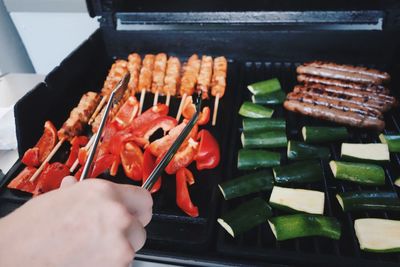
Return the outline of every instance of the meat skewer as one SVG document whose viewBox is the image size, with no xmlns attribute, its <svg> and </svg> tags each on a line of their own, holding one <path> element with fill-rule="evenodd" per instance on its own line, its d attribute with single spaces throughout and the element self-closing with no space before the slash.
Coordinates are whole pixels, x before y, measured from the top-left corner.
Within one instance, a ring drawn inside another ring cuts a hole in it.
<svg viewBox="0 0 400 267">
<path fill-rule="evenodd" d="M 153 92 L 155 96 L 154 97 L 153 106 L 157 105 L 158 101 L 158 97 L 161 91 L 161 93 L 163 93 L 164 81 L 167 65 L 167 55 L 164 53 L 160 53 L 156 55 L 154 63 L 153 79 L 152 84 L 151 91 Z"/>
<path fill-rule="evenodd" d="M 362 83 L 381 84 L 387 81 L 386 79 L 383 79 L 377 76 L 370 75 L 357 72 L 353 72 L 341 69 L 324 68 L 318 65 L 312 65 L 307 64 L 303 65 L 300 65 L 296 70 L 298 74 L 302 74 L 311 75 L 334 79 L 351 81 L 353 82 Z"/>
<path fill-rule="evenodd" d="M 179 120 L 181 116 L 183 105 L 185 103 L 186 99 L 187 96 L 191 96 L 193 94 L 197 81 L 200 69 L 201 61 L 198 57 L 197 54 L 193 54 L 189 59 L 186 66 L 184 68 L 184 72 L 181 80 L 180 91 L 181 92 L 179 92 L 182 97 L 176 118 L 179 122 Z"/>
<path fill-rule="evenodd" d="M 211 56 L 207 56 L 203 55 L 202 57 L 201 64 L 200 72 L 198 78 L 197 87 L 197 91 L 202 93 L 202 99 L 208 99 L 209 97 L 209 90 L 210 88 L 213 69 L 213 60 Z"/>
<path fill-rule="evenodd" d="M 317 105 L 325 106 L 327 107 L 345 111 L 351 111 L 362 115 L 371 116 L 379 118 L 382 118 L 382 113 L 377 110 L 371 110 L 365 107 L 349 102 L 341 101 L 340 99 L 330 98 L 326 97 L 322 95 L 308 92 L 304 91 L 299 91 L 297 92 L 292 92 L 287 95 L 287 100 L 301 100 L 302 102 Z"/>
<path fill-rule="evenodd" d="M 382 111 L 384 111 L 387 109 L 383 104 L 370 99 L 361 97 L 345 95 L 346 94 L 328 92 L 321 89 L 317 88 L 302 86 L 295 86 L 293 93 L 306 93 L 313 96 L 329 99 L 340 102 L 341 105 L 353 105 L 356 107 L 362 107 L 367 109 L 373 113 L 376 113 L 382 115 Z"/>
<path fill-rule="evenodd" d="M 116 85 L 128 71 L 128 62 L 124 60 L 117 60 L 111 67 L 111 68 L 105 81 L 103 87 L 101 91 L 102 98 L 101 101 L 94 112 L 88 123 L 90 125 L 101 110 L 107 101 L 108 98 L 111 92 Z"/>
<path fill-rule="evenodd" d="M 373 77 L 382 79 L 384 81 L 388 81 L 390 80 L 390 76 L 388 73 L 384 72 L 374 69 L 363 67 L 348 65 L 343 65 L 331 62 L 315 61 L 314 61 L 307 63 L 303 64 L 304 66 L 308 66 L 333 70 L 341 71 L 359 74 L 367 75 Z"/>
<path fill-rule="evenodd" d="M 311 83 L 312 84 L 320 84 L 332 86 L 336 86 L 345 88 L 358 90 L 363 91 L 365 91 L 378 94 L 387 95 L 389 94 L 389 89 L 384 86 L 380 85 L 364 84 L 345 81 L 315 76 L 301 74 L 297 76 L 297 81 L 301 83 L 307 84 Z"/>
<path fill-rule="evenodd" d="M 140 55 L 136 53 L 133 53 L 128 56 L 128 62 L 127 66 L 128 70 L 129 71 L 131 76 L 128 85 L 128 91 L 133 95 L 140 92 L 138 89 L 139 75 L 142 62 Z"/>
<path fill-rule="evenodd" d="M 302 99 L 285 100 L 284 107 L 288 110 L 300 113 L 304 115 L 327 120 L 342 124 L 348 125 L 354 127 L 362 127 L 380 130 L 384 129 L 385 125 L 384 121 L 374 117 L 369 116 L 365 116 L 351 111 L 346 111 L 308 103 L 303 102 Z"/>
<path fill-rule="evenodd" d="M 176 95 L 177 87 L 179 85 L 180 79 L 181 64 L 179 59 L 176 57 L 170 57 L 168 60 L 167 65 L 166 74 L 165 74 L 163 91 L 166 96 L 166 105 L 169 106 L 170 101 L 170 97 Z"/>
<path fill-rule="evenodd" d="M 148 91 L 151 89 L 152 83 L 153 70 L 154 66 L 155 56 L 151 54 L 148 54 L 144 57 L 142 67 L 140 71 L 138 89 L 141 93 L 140 99 L 139 110 L 139 115 L 141 114 L 145 98 L 146 91 Z"/>
<path fill-rule="evenodd" d="M 69 117 L 58 132 L 59 141 L 47 157 L 29 180 L 31 182 L 35 181 L 45 166 L 51 159 L 57 151 L 61 146 L 65 140 L 71 140 L 72 138 L 80 133 L 88 122 L 91 116 L 95 110 L 99 103 L 100 99 L 98 94 L 94 92 L 88 92 L 83 95 L 78 104 L 71 112 Z"/>
<path fill-rule="evenodd" d="M 218 111 L 219 99 L 224 96 L 226 85 L 227 65 L 227 61 L 225 57 L 218 57 L 214 59 L 214 64 L 213 69 L 211 93 L 215 98 L 214 108 L 212 120 L 213 127 L 216 123 L 217 115 Z"/>
</svg>

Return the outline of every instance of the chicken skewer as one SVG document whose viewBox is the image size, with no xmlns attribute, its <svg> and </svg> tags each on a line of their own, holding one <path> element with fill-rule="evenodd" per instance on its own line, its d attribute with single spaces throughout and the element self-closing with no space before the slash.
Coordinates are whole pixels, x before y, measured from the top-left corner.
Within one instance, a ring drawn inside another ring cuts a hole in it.
<svg viewBox="0 0 400 267">
<path fill-rule="evenodd" d="M 200 72 L 198 77 L 197 86 L 197 92 L 201 92 L 202 98 L 203 99 L 208 99 L 209 97 L 209 92 L 211 84 L 211 81 L 213 69 L 213 60 L 211 56 L 207 56 L 203 55 L 202 57 L 201 64 Z"/>
<path fill-rule="evenodd" d="M 164 82 L 163 93 L 167 96 L 166 99 L 166 105 L 169 106 L 170 102 L 171 94 L 172 96 L 176 95 L 177 87 L 179 85 L 180 79 L 181 64 L 179 59 L 173 56 L 168 59 L 166 73 L 164 80 Z"/>
<path fill-rule="evenodd" d="M 34 182 L 46 165 L 51 159 L 61 146 L 65 140 L 71 140 L 75 136 L 76 136 L 82 131 L 84 127 L 88 122 L 90 117 L 98 105 L 100 100 L 100 98 L 98 94 L 94 92 L 88 92 L 83 95 L 78 104 L 71 112 L 69 117 L 58 132 L 59 141 L 47 157 L 29 180 L 30 182 Z"/>
<path fill-rule="evenodd" d="M 138 89 L 139 77 L 142 61 L 140 55 L 136 53 L 131 53 L 128 57 L 128 62 L 127 66 L 128 70 L 130 73 L 130 80 L 128 84 L 128 91 L 129 91 L 131 95 L 133 95 L 140 92 Z"/>
<path fill-rule="evenodd" d="M 154 95 L 154 97 L 153 106 L 157 105 L 158 101 L 158 97 L 160 93 L 163 93 L 164 80 L 166 72 L 167 64 L 167 55 L 164 53 L 160 53 L 156 55 L 154 63 L 153 78 L 151 90 Z"/>
<path fill-rule="evenodd" d="M 111 67 L 111 68 L 105 81 L 103 87 L 101 91 L 102 98 L 100 103 L 99 104 L 96 108 L 88 122 L 89 125 L 93 123 L 93 121 L 97 115 L 101 110 L 107 101 L 108 98 L 111 92 L 116 85 L 128 71 L 128 62 L 124 60 L 117 60 Z"/>
<path fill-rule="evenodd" d="M 179 92 L 182 97 L 176 118 L 178 122 L 180 118 L 182 113 L 182 109 L 186 100 L 187 96 L 191 96 L 193 94 L 197 81 L 200 69 L 201 61 L 198 57 L 197 54 L 193 54 L 189 59 L 186 66 L 184 66 L 184 71 L 183 76 L 181 80 L 180 92 Z"/>
<path fill-rule="evenodd" d="M 146 91 L 150 90 L 152 85 L 152 80 L 155 57 L 155 56 L 151 54 L 147 54 L 144 59 L 143 62 L 139 77 L 138 89 L 141 93 L 140 99 L 139 110 L 139 115 L 141 114 L 145 98 Z"/>
<path fill-rule="evenodd" d="M 218 57 L 214 59 L 213 73 L 212 78 L 212 85 L 211 92 L 214 97 L 215 95 L 215 101 L 213 114 L 212 121 L 212 123 L 213 127 L 216 123 L 219 103 L 219 99 L 224 96 L 226 86 L 227 66 L 227 62 L 226 58 L 222 56 L 223 57 Z"/>
</svg>

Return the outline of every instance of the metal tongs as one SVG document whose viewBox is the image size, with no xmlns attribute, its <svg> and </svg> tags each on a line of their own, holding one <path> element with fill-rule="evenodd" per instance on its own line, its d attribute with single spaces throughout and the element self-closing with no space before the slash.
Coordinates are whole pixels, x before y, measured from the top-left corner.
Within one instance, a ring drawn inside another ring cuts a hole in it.
<svg viewBox="0 0 400 267">
<path fill-rule="evenodd" d="M 98 144 L 102 136 L 102 133 L 107 122 L 109 113 L 112 107 L 120 101 L 123 96 L 125 91 L 127 88 L 128 83 L 130 79 L 130 73 L 128 72 L 116 86 L 109 96 L 108 102 L 103 115 L 101 121 L 99 128 L 96 134 L 94 142 L 91 148 L 79 180 L 81 181 L 86 178 L 88 174 L 95 156 L 97 149 Z"/>
<path fill-rule="evenodd" d="M 161 174 L 167 166 L 190 132 L 194 126 L 197 122 L 200 113 L 202 101 L 201 94 L 198 94 L 195 100 L 196 112 L 193 116 L 180 134 L 162 159 L 154 169 L 145 182 L 141 187 L 150 191 L 157 179 Z"/>
</svg>

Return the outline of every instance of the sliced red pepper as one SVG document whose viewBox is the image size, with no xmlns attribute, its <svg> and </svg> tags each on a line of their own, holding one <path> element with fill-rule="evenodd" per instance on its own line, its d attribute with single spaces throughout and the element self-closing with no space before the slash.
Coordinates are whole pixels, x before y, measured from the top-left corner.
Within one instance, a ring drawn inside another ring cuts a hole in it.
<svg viewBox="0 0 400 267">
<path fill-rule="evenodd" d="M 183 108 L 182 114 L 185 119 L 189 120 L 192 118 L 196 111 L 196 107 L 193 103 L 192 97 L 190 96 L 188 97 L 187 97 L 184 105 Z M 210 119 L 210 108 L 208 107 L 204 107 L 202 111 L 203 112 L 200 112 L 198 121 L 197 122 L 198 125 L 204 125 L 208 123 Z"/>
<path fill-rule="evenodd" d="M 85 136 L 76 136 L 71 140 L 71 144 L 70 153 L 65 165 L 70 168 L 74 163 L 78 157 L 79 149 L 84 146 L 88 143 L 88 138 Z"/>
<path fill-rule="evenodd" d="M 209 122 L 210 118 L 210 109 L 207 105 L 206 108 L 205 106 L 199 116 L 199 118 L 197 122 L 198 125 L 205 125 Z"/>
<path fill-rule="evenodd" d="M 110 175 L 114 177 L 117 175 L 119 169 L 120 163 L 121 165 L 121 160 L 119 156 L 116 156 L 115 159 L 112 164 L 110 170 Z"/>
<path fill-rule="evenodd" d="M 112 165 L 116 159 L 116 156 L 111 154 L 104 154 L 102 155 L 97 157 L 94 163 L 93 162 L 93 167 L 91 172 L 88 176 L 92 178 L 96 178 L 97 177 L 101 174 L 107 170 L 111 168 Z"/>
<path fill-rule="evenodd" d="M 167 166 L 165 170 L 168 174 L 175 174 L 179 169 L 184 168 L 190 165 L 194 159 L 195 156 L 197 152 L 197 149 L 198 143 L 191 138 L 190 139 L 184 142 L 181 147 L 175 155 Z"/>
<path fill-rule="evenodd" d="M 37 168 L 28 166 L 29 167 L 26 167 L 9 183 L 7 187 L 11 189 L 16 189 L 27 192 L 32 193 L 34 192 L 38 181 L 38 179 L 37 178 L 34 182 L 30 182 L 29 180 L 33 175 L 36 172 Z"/>
<path fill-rule="evenodd" d="M 143 154 L 140 148 L 133 142 L 128 142 L 124 145 L 124 149 L 122 150 L 120 155 L 123 168 L 126 175 L 128 177 L 135 181 L 140 181 L 142 180 L 143 172 Z"/>
<path fill-rule="evenodd" d="M 132 134 L 137 137 L 141 138 L 146 141 L 145 142 L 145 146 L 149 145 L 148 144 L 148 141 L 151 135 L 159 129 L 161 128 L 165 131 L 164 132 L 168 131 L 173 128 L 177 125 L 177 123 L 176 119 L 168 116 L 162 116 L 148 123 L 143 124 L 142 126 L 137 128 L 133 130 Z"/>
<path fill-rule="evenodd" d="M 116 125 L 118 129 L 123 129 L 130 125 L 137 114 L 137 113 L 139 109 L 139 103 L 134 96 L 130 96 L 124 103 L 115 116 L 113 120 Z"/>
<path fill-rule="evenodd" d="M 58 162 L 55 162 L 49 165 L 48 162 L 38 178 L 38 182 L 34 192 L 33 195 L 38 195 L 59 188 L 64 177 L 70 175 L 69 168 L 63 164 Z"/>
<path fill-rule="evenodd" d="M 157 105 L 150 108 L 134 119 L 133 120 L 129 127 L 129 128 L 134 130 L 142 126 L 143 125 L 148 123 L 152 121 L 161 116 L 165 116 L 168 114 L 169 108 L 167 105 L 163 104 L 157 104 Z"/>
<path fill-rule="evenodd" d="M 155 157 L 157 157 L 164 153 L 168 150 L 187 124 L 188 123 L 182 122 L 177 126 L 170 130 L 168 134 L 163 137 L 152 142 L 148 147 L 148 148 Z"/>
<path fill-rule="evenodd" d="M 40 165 L 39 156 L 39 149 L 38 147 L 34 147 L 29 149 L 25 152 L 23 157 L 21 161 L 23 163 L 27 166 L 34 167 L 36 167 Z"/>
<path fill-rule="evenodd" d="M 147 180 L 151 173 L 154 169 L 158 163 L 160 161 L 156 161 L 156 157 L 153 156 L 149 148 L 148 148 L 144 151 L 143 160 L 143 171 L 142 180 L 144 184 L 146 180 Z M 150 193 L 154 193 L 158 191 L 159 190 L 161 186 L 162 180 L 161 176 L 157 179 L 156 183 L 153 186 L 150 192 Z"/>
<path fill-rule="evenodd" d="M 211 133 L 204 129 L 199 132 L 198 137 L 200 140 L 198 151 L 195 157 L 196 162 L 196 166 L 198 170 L 208 169 L 212 169 L 219 165 L 220 159 L 220 151 L 218 143 Z"/>
<path fill-rule="evenodd" d="M 88 150 L 83 147 L 79 149 L 78 154 L 78 161 L 81 166 L 83 166 L 85 163 L 88 156 Z"/>
<path fill-rule="evenodd" d="M 177 171 L 176 176 L 176 202 L 179 208 L 185 212 L 187 214 L 192 217 L 197 217 L 199 216 L 199 212 L 197 207 L 193 204 L 190 198 L 190 196 L 187 184 L 189 183 L 191 186 L 194 182 L 194 177 L 192 173 L 186 168 L 182 168 Z"/>
</svg>

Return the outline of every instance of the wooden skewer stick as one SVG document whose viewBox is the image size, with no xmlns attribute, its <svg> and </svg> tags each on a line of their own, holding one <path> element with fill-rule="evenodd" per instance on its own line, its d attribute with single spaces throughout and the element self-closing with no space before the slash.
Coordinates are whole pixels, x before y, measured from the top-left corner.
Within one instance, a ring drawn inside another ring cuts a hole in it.
<svg viewBox="0 0 400 267">
<path fill-rule="evenodd" d="M 142 110 L 144 103 L 146 93 L 146 89 L 144 87 L 141 92 L 139 107 L 139 111 L 138 114 L 139 116 L 142 112 Z"/>
<path fill-rule="evenodd" d="M 91 125 L 94 121 L 96 117 L 99 113 L 104 105 L 107 101 L 108 96 L 104 96 L 101 101 L 96 108 L 94 112 L 90 118 L 88 122 L 88 125 Z"/>
<path fill-rule="evenodd" d="M 220 94 L 218 93 L 215 98 L 214 110 L 213 113 L 212 122 L 212 126 L 215 126 L 216 124 L 218 109 L 219 104 Z"/>
<path fill-rule="evenodd" d="M 50 153 L 45 159 L 40 166 L 29 180 L 30 182 L 34 182 L 36 179 L 40 174 L 44 167 L 45 167 L 46 163 L 48 163 L 58 150 L 66 139 L 67 138 L 63 138 L 59 140 L 59 141 L 55 146 Z"/>
<path fill-rule="evenodd" d="M 185 102 L 187 97 L 187 93 L 184 93 L 181 100 L 178 111 L 176 118 L 177 121 L 179 122 L 182 112 L 183 106 Z"/>
<path fill-rule="evenodd" d="M 90 139 L 86 145 L 85 145 L 84 149 L 88 150 L 92 145 L 95 139 L 95 133 Z M 73 173 L 79 164 L 79 160 L 77 158 L 71 167 L 70 170 L 71 173 Z"/>
<path fill-rule="evenodd" d="M 165 103 L 168 107 L 170 105 L 170 101 L 171 97 L 170 93 L 168 91 L 166 99 L 166 103 Z"/>
<path fill-rule="evenodd" d="M 158 102 L 159 95 L 159 91 L 157 90 L 155 93 L 153 102 L 153 106 L 156 106 Z"/>
</svg>

